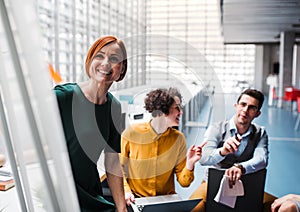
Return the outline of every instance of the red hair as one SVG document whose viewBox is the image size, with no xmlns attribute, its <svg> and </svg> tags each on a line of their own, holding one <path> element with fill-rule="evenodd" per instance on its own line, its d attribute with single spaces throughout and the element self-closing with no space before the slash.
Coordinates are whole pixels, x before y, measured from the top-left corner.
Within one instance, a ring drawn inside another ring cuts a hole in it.
<svg viewBox="0 0 300 212">
<path fill-rule="evenodd" d="M 122 69 L 119 79 L 116 81 L 120 81 L 125 77 L 127 70 L 127 52 L 124 44 L 123 41 L 113 36 L 103 36 L 105 37 L 98 38 L 92 45 L 88 51 L 86 58 L 85 65 L 86 73 L 88 77 L 90 77 L 89 70 L 91 62 L 94 58 L 97 53 L 105 46 L 112 43 L 116 43 L 121 49 L 123 54 L 123 58 L 122 62 L 123 66 L 122 65 L 123 71 Z"/>
</svg>

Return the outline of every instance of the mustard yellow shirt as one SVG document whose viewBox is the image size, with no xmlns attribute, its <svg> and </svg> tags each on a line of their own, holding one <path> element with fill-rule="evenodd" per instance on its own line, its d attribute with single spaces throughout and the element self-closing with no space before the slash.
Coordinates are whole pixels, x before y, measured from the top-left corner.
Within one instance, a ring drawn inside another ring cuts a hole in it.
<svg viewBox="0 0 300 212">
<path fill-rule="evenodd" d="M 131 192 L 139 197 L 148 196 L 153 196 L 171 194 L 175 194 L 174 174 L 176 174 L 177 181 L 184 187 L 188 187 L 194 179 L 194 173 L 186 168 L 186 142 L 183 133 L 175 129 L 170 128 L 162 134 L 158 134 L 154 131 L 149 122 L 149 123 L 136 124 L 129 127 L 122 133 L 121 140 L 121 147 L 120 160 L 123 168 L 125 192 Z"/>
</svg>

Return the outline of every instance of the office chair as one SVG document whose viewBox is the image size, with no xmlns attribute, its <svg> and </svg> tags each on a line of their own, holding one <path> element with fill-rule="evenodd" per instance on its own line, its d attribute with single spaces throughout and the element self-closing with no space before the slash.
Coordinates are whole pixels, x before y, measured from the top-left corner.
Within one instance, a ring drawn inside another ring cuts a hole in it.
<svg viewBox="0 0 300 212">
<path fill-rule="evenodd" d="M 286 103 L 290 102 L 290 108 L 292 112 L 293 109 L 293 102 L 297 101 L 297 97 L 300 97 L 300 90 L 294 87 L 286 87 L 284 90 L 284 94 L 283 101 Z"/>
<path fill-rule="evenodd" d="M 219 189 L 220 183 L 225 171 L 212 168 L 209 168 L 208 182 L 207 197 L 206 208 L 206 212 L 258 212 L 263 211 L 263 202 L 264 190 L 266 174 L 266 169 L 261 170 L 257 172 L 245 175 L 242 176 L 241 180 L 243 183 L 245 196 L 238 196 L 236 202 L 235 207 L 233 208 L 227 206 L 217 202 L 214 199 Z"/>
</svg>

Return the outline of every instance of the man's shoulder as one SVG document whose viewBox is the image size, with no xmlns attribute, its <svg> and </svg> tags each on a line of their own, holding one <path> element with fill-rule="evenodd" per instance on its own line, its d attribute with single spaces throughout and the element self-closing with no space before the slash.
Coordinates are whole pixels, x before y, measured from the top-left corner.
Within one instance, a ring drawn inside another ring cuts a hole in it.
<svg viewBox="0 0 300 212">
<path fill-rule="evenodd" d="M 258 129 L 263 128 L 265 128 L 265 127 L 256 123 L 251 122 L 253 123 L 250 124 Z"/>
<path fill-rule="evenodd" d="M 209 127 L 216 128 L 222 130 L 226 128 L 228 126 L 229 120 L 223 120 L 221 121 L 217 121 L 211 124 Z"/>
<path fill-rule="evenodd" d="M 252 123 L 251 126 L 252 124 L 253 130 L 255 133 L 260 133 L 261 135 L 266 134 L 267 134 L 265 127 L 260 125 L 256 123 Z"/>
</svg>

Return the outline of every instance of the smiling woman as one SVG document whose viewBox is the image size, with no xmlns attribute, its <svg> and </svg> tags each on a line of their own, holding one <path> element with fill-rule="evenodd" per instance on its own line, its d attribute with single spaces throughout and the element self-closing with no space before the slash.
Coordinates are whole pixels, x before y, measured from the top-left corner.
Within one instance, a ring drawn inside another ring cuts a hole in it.
<svg viewBox="0 0 300 212">
<path fill-rule="evenodd" d="M 90 77 L 94 76 L 95 80 L 100 80 L 98 81 L 104 80 L 108 81 L 110 83 L 119 79 L 123 71 L 123 65 L 122 63 L 123 59 L 123 54 L 118 44 L 114 43 L 105 46 L 96 54 L 94 58 L 90 64 L 89 71 L 89 75 Z"/>
<path fill-rule="evenodd" d="M 202 146 L 191 146 L 186 152 L 186 142 L 184 134 L 172 127 L 178 126 L 180 118 L 183 112 L 181 108 L 182 97 L 179 91 L 175 88 L 157 89 L 148 92 L 144 101 L 146 110 L 152 114 L 152 119 L 148 122 L 130 125 L 122 134 L 121 149 L 121 154 L 120 158 L 124 173 L 125 197 L 128 205 L 135 201 L 135 197 L 140 197 L 175 194 L 174 173 L 181 186 L 186 187 L 190 185 L 194 178 L 194 165 L 201 157 L 201 152 Z"/>
<path fill-rule="evenodd" d="M 122 174 L 118 154 L 120 151 L 120 139 L 121 107 L 119 101 L 108 91 L 113 83 L 122 80 L 125 76 L 127 68 L 127 53 L 123 42 L 115 37 L 111 36 L 105 36 L 97 40 L 90 48 L 87 55 L 85 65 L 86 73 L 89 78 L 86 82 L 70 83 L 56 86 L 55 88 L 67 145 L 78 197 L 82 211 L 113 211 L 117 208 L 118 211 L 126 211 L 126 207 L 124 195 Z M 103 149 L 105 153 L 105 159 L 104 163 L 109 186 L 114 200 L 114 204 L 104 199 L 99 174 L 97 168 L 97 162 Z"/>
<path fill-rule="evenodd" d="M 89 50 L 86 58 L 85 67 L 87 76 L 91 79 L 92 78 L 91 74 L 96 72 L 101 72 L 106 75 L 106 74 L 110 75 L 113 74 L 119 76 L 115 81 L 121 81 L 125 76 L 127 69 L 127 54 L 125 46 L 122 40 L 119 40 L 112 36 L 106 36 L 105 38 L 99 39 L 93 44 Z"/>
</svg>

